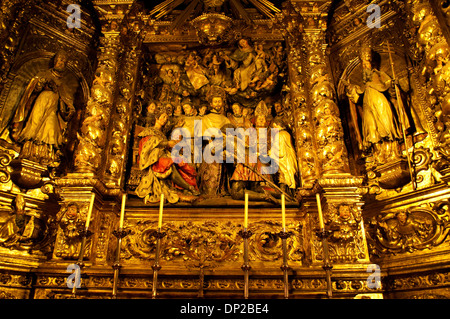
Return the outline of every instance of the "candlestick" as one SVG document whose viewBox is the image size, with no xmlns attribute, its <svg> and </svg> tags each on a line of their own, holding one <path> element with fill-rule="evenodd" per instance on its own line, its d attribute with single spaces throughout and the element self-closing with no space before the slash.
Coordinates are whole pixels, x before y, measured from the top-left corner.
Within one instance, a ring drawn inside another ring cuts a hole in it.
<svg viewBox="0 0 450 319">
<path fill-rule="evenodd" d="M 152 297 L 152 299 L 156 299 L 157 295 L 158 277 L 159 270 L 161 270 L 161 266 L 159 263 L 160 251 L 161 243 L 161 239 L 165 237 L 166 233 L 165 232 L 161 232 L 161 229 L 158 229 L 155 235 L 157 239 L 155 255 L 155 260 L 153 266 L 152 264 L 153 274 Z"/>
<path fill-rule="evenodd" d="M 252 231 L 249 231 L 245 228 L 244 230 L 240 230 L 238 234 L 243 238 L 244 244 L 244 263 L 241 267 L 241 268 L 244 272 L 244 299 L 248 299 L 249 293 L 249 272 L 251 268 L 250 264 L 249 263 L 249 257 L 248 253 L 249 249 L 248 240 L 252 235 Z"/>
<path fill-rule="evenodd" d="M 124 230 L 120 227 L 119 230 L 115 230 L 113 231 L 113 235 L 118 239 L 117 244 L 115 260 L 112 267 L 114 271 L 113 280 L 113 288 L 112 295 L 113 299 L 117 298 L 118 285 L 119 279 L 119 272 L 121 267 L 120 260 L 120 255 L 121 249 L 122 239 L 129 235 L 131 232 L 131 230 Z"/>
<path fill-rule="evenodd" d="M 244 220 L 244 228 L 247 229 L 248 227 L 248 200 L 249 196 L 248 198 L 248 193 L 245 193 L 245 203 Z"/>
<path fill-rule="evenodd" d="M 283 231 L 278 234 L 278 235 L 282 240 L 282 241 L 283 263 L 281 267 L 280 267 L 283 272 L 284 290 L 284 295 L 285 299 L 289 299 L 289 284 L 288 271 L 291 269 L 288 264 L 287 240 L 292 234 L 292 232 L 287 233 L 284 229 Z"/>
<path fill-rule="evenodd" d="M 88 212 L 87 218 L 86 221 L 85 229 L 88 229 L 89 227 L 92 214 L 94 203 L 95 197 L 95 193 L 92 193 L 89 207 Z"/>
<path fill-rule="evenodd" d="M 161 229 L 162 227 L 163 208 L 164 204 L 164 195 L 165 194 L 161 193 L 160 204 L 159 213 L 158 228 Z"/>
<path fill-rule="evenodd" d="M 324 230 L 322 229 L 326 228 L 324 226 L 324 222 L 322 210 L 321 203 L 320 194 L 318 193 L 316 193 L 316 198 L 318 209 L 319 219 L 320 229 Z"/>
<path fill-rule="evenodd" d="M 122 196 L 122 201 L 121 212 L 120 216 L 119 229 L 121 229 L 123 228 L 124 218 L 125 211 L 126 197 L 127 196 L 125 192 Z"/>
<path fill-rule="evenodd" d="M 281 195 L 282 209 L 282 226 L 284 233 L 286 230 L 286 220 L 285 203 L 285 195 L 283 194 Z"/>
<path fill-rule="evenodd" d="M 324 263 L 322 268 L 324 269 L 326 273 L 327 291 L 327 297 L 331 299 L 332 297 L 332 283 L 331 278 L 333 266 L 331 263 L 329 253 L 328 237 L 332 235 L 332 231 L 328 230 L 328 231 L 324 229 L 324 228 L 318 231 L 317 230 L 317 235 L 322 241 L 323 249 Z"/>
</svg>

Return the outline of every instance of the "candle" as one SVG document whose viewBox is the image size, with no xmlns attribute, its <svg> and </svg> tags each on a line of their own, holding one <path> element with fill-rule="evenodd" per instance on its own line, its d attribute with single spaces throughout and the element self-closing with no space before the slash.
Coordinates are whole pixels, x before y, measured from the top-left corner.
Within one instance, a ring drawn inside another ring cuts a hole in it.
<svg viewBox="0 0 450 319">
<path fill-rule="evenodd" d="M 281 195 L 282 209 L 282 224 L 283 230 L 285 233 L 286 227 L 286 220 L 285 203 L 285 195 L 283 194 Z"/>
<path fill-rule="evenodd" d="M 120 218 L 119 227 L 121 229 L 123 228 L 124 218 L 125 211 L 126 197 L 127 196 L 125 192 L 122 196 L 122 202 Z"/>
<path fill-rule="evenodd" d="M 248 225 L 248 193 L 245 193 L 245 203 L 244 220 L 244 228 L 247 229 Z"/>
<path fill-rule="evenodd" d="M 164 198 L 164 194 L 162 193 L 160 198 L 160 202 L 159 215 L 158 228 L 161 229 L 162 227 L 162 218 L 163 214 Z"/>
<path fill-rule="evenodd" d="M 94 204 L 95 197 L 95 193 L 92 193 L 89 207 L 88 212 L 87 218 L 86 221 L 86 226 L 85 224 L 86 231 L 89 227 L 91 218 Z"/>
<path fill-rule="evenodd" d="M 316 195 L 317 204 L 318 208 L 319 218 L 320 229 L 323 230 L 324 228 L 324 222 L 322 210 L 321 203 L 320 195 L 318 192 Z"/>
</svg>

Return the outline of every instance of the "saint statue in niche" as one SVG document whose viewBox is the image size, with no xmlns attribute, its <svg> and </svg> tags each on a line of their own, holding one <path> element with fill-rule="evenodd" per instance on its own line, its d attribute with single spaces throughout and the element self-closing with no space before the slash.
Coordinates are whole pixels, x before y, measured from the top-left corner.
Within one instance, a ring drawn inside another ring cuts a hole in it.
<svg viewBox="0 0 450 319">
<path fill-rule="evenodd" d="M 360 59 L 362 67 L 362 86 L 344 80 L 343 82 L 346 87 L 346 94 L 350 101 L 352 122 L 355 129 L 360 149 L 368 153 L 372 151 L 376 164 L 384 164 L 401 158 L 399 142 L 404 139 L 404 135 L 426 135 L 417 108 L 414 103 L 416 97 L 412 90 L 407 77 L 393 79 L 377 65 L 374 53 L 368 45 L 362 45 L 360 53 Z M 360 131 L 357 118 L 358 112 L 362 117 L 362 130 Z M 393 72 L 394 67 L 391 52 L 389 52 L 390 68 Z"/>
<path fill-rule="evenodd" d="M 60 51 L 54 56 L 52 68 L 38 73 L 28 84 L 19 102 L 11 122 L 11 138 L 23 146 L 19 157 L 31 160 L 51 167 L 55 167 L 59 166 L 62 153 L 61 149 L 64 143 L 67 124 L 73 116 L 75 112 L 75 107 L 73 106 L 74 96 L 74 90 L 66 81 L 67 64 L 69 59 L 66 51 Z"/>
<path fill-rule="evenodd" d="M 392 85 L 392 80 L 385 72 L 373 67 L 372 60 L 372 48 L 367 47 L 362 47 L 360 56 L 362 65 L 364 87 L 347 83 L 347 90 L 350 101 L 356 104 L 363 94 L 362 121 L 362 146 L 364 150 L 369 150 L 372 146 L 374 149 L 374 155 L 379 163 L 383 164 L 390 160 L 399 158 L 399 150 L 398 141 L 402 137 L 397 117 L 392 105 L 387 96 L 388 92 Z"/>
</svg>

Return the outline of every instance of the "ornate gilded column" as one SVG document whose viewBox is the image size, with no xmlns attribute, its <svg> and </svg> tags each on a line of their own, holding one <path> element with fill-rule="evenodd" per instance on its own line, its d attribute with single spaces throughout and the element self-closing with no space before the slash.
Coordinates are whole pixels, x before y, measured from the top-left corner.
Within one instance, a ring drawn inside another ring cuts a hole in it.
<svg viewBox="0 0 450 319">
<path fill-rule="evenodd" d="M 422 0 L 414 0 L 407 3 L 404 14 L 408 28 L 404 35 L 409 45 L 410 55 L 415 59 L 412 68 L 414 76 L 414 81 L 419 93 L 425 115 L 432 146 L 431 150 L 434 154 L 433 167 L 444 176 L 442 179 L 446 180 L 445 175 L 449 174 L 450 155 L 449 151 L 450 140 L 448 131 L 450 127 L 450 91 L 447 84 L 450 80 L 449 64 L 450 50 L 446 37 L 447 29 L 442 15 L 438 18 L 435 13 L 438 9 L 434 1 Z"/>
<path fill-rule="evenodd" d="M 312 122 L 314 126 L 316 144 L 317 148 L 319 174 L 322 178 L 324 175 L 335 174 L 349 173 L 348 155 L 344 140 L 344 132 L 342 126 L 339 109 L 336 99 L 336 91 L 331 76 L 331 72 L 327 55 L 327 46 L 325 33 L 326 29 L 326 15 L 318 11 L 313 16 L 309 16 L 306 23 L 303 36 L 307 59 L 306 68 L 306 78 L 308 82 L 309 102 L 312 113 Z"/>
<path fill-rule="evenodd" d="M 326 174 L 336 174 L 349 173 L 348 155 L 344 140 L 344 135 L 338 106 L 337 106 L 335 88 L 331 78 L 331 73 L 326 53 L 327 45 L 325 41 L 326 19 L 326 14 L 318 10 L 317 6 L 302 2 L 292 1 L 283 12 L 285 16 L 283 21 L 286 26 L 285 32 L 288 45 L 288 62 L 289 66 L 291 103 L 293 107 L 296 133 L 296 144 L 304 187 L 309 188 L 315 180 Z"/>
<path fill-rule="evenodd" d="M 297 13 L 291 3 L 287 2 L 283 12 L 283 19 L 281 25 L 286 40 L 287 48 L 289 80 L 289 101 L 291 105 L 294 122 L 295 124 L 293 128 L 295 136 L 295 143 L 303 187 L 307 188 L 311 188 L 314 182 L 319 177 L 319 169 L 316 154 L 316 143 L 314 134 L 313 115 L 309 106 L 309 99 L 307 85 L 305 82 L 305 72 L 306 52 L 303 47 L 302 38 L 300 31 L 301 16 Z"/>
<path fill-rule="evenodd" d="M 107 140 L 107 130 L 109 126 L 115 93 L 117 88 L 117 81 L 119 65 L 119 57 L 122 49 L 121 38 L 117 23 L 112 22 L 102 27 L 102 32 L 104 36 L 100 39 L 100 47 L 98 55 L 98 65 L 93 83 L 91 89 L 91 94 L 85 112 L 84 118 L 78 135 L 79 143 L 74 155 L 74 165 L 77 172 L 84 173 L 88 172 L 92 173 L 96 173 L 102 163 Z"/>
<path fill-rule="evenodd" d="M 124 175 L 125 171 L 129 145 L 131 137 L 133 108 L 135 101 L 135 93 L 139 82 L 138 78 L 140 66 L 141 48 L 144 32 L 142 32 L 143 21 L 137 21 L 128 25 L 128 32 L 125 53 L 121 62 L 121 68 L 119 72 L 118 83 L 118 93 L 114 104 L 115 108 L 111 116 L 111 122 L 108 142 L 105 155 L 106 159 L 106 163 L 103 174 L 105 178 L 106 185 L 111 188 L 123 188 L 124 184 Z"/>
<path fill-rule="evenodd" d="M 95 72 L 95 78 L 91 86 L 90 95 L 80 129 L 77 134 L 79 142 L 74 154 L 74 163 L 75 171 L 55 181 L 57 193 L 60 197 L 60 203 L 61 209 L 57 216 L 58 222 L 57 235 L 53 255 L 54 261 L 65 260 L 76 261 L 80 253 L 82 238 L 79 232 L 83 230 L 86 222 L 91 196 L 95 194 L 90 230 L 94 234 L 87 238 L 83 259 L 88 266 L 92 263 L 105 263 L 109 239 L 112 231 L 112 225 L 115 220 L 114 209 L 107 200 L 110 191 L 101 179 L 99 169 L 104 165 L 108 136 L 108 130 L 113 110 L 114 97 L 116 93 L 120 54 L 122 49 L 121 36 L 116 22 L 105 24 L 102 28 L 103 36 L 100 40 L 100 46 L 98 56 L 98 66 Z"/>
<path fill-rule="evenodd" d="M 363 178 L 352 176 L 350 172 L 347 149 L 344 140 L 344 135 L 336 93 L 329 61 L 325 32 L 327 28 L 327 15 L 332 1 L 323 2 L 321 8 L 316 4 L 303 1 L 291 1 L 285 10 L 286 35 L 289 57 L 290 91 L 296 126 L 296 143 L 302 176 L 303 188 L 300 192 L 303 198 L 303 206 L 308 213 L 307 222 L 310 238 L 311 262 L 320 266 L 323 261 L 324 252 L 321 240 L 316 235 L 315 230 L 319 227 L 317 203 L 315 193 L 320 193 L 326 229 L 335 228 L 334 235 L 329 238 L 330 258 L 332 263 L 351 264 L 355 263 L 364 264 L 369 262 L 362 213 L 362 190 Z"/>
<path fill-rule="evenodd" d="M 2 91 L 4 86 L 7 81 L 7 74 L 13 62 L 14 57 L 20 41 L 20 38 L 24 30 L 24 20 L 26 19 L 30 20 L 30 15 L 36 14 L 33 8 L 35 1 L 25 1 L 9 0 L 7 1 L 3 1 L 0 5 L 0 41 L 3 45 L 0 49 L 0 92 Z"/>
<path fill-rule="evenodd" d="M 96 9 L 102 14 L 102 35 L 97 55 L 98 62 L 94 79 L 90 88 L 90 94 L 77 136 L 78 144 L 74 154 L 74 171 L 55 181 L 60 199 L 61 209 L 59 215 L 58 233 L 53 256 L 55 260 L 72 260 L 78 258 L 82 238 L 71 233 L 67 228 L 77 231 L 85 225 L 91 196 L 95 194 L 90 230 L 94 233 L 87 241 L 84 258 L 89 263 L 103 264 L 108 262 L 107 255 L 112 235 L 119 211 L 118 197 L 120 190 L 113 186 L 120 184 L 115 180 L 112 185 L 108 184 L 112 173 L 116 174 L 116 169 L 121 172 L 125 166 L 124 159 L 126 152 L 126 145 L 117 145 L 117 139 L 125 142 L 130 119 L 131 105 L 126 103 L 130 101 L 134 91 L 133 85 L 137 68 L 137 45 L 126 46 L 129 42 L 127 26 L 124 22 L 133 2 L 118 4 L 102 2 Z M 114 162 L 118 158 L 121 162 Z"/>
</svg>

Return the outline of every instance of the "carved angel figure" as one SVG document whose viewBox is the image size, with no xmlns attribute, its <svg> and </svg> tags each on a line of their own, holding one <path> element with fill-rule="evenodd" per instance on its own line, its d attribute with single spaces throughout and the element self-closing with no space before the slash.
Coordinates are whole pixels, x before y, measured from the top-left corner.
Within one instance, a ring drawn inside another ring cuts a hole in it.
<svg viewBox="0 0 450 319">
<path fill-rule="evenodd" d="M 338 213 L 336 218 L 330 223 L 329 228 L 332 232 L 331 240 L 336 241 L 345 242 L 353 240 L 357 235 L 360 228 L 360 223 L 361 219 L 354 216 L 351 206 L 343 204 L 338 207 Z"/>
<path fill-rule="evenodd" d="M 389 214 L 383 218 L 380 218 L 378 222 L 378 227 L 377 236 L 380 241 L 391 248 L 399 248 L 403 250 L 414 250 L 415 247 L 422 244 L 429 236 L 433 229 L 433 225 L 425 220 L 421 221 L 414 217 L 406 211 L 402 211 L 397 213 L 393 216 Z"/>
</svg>

